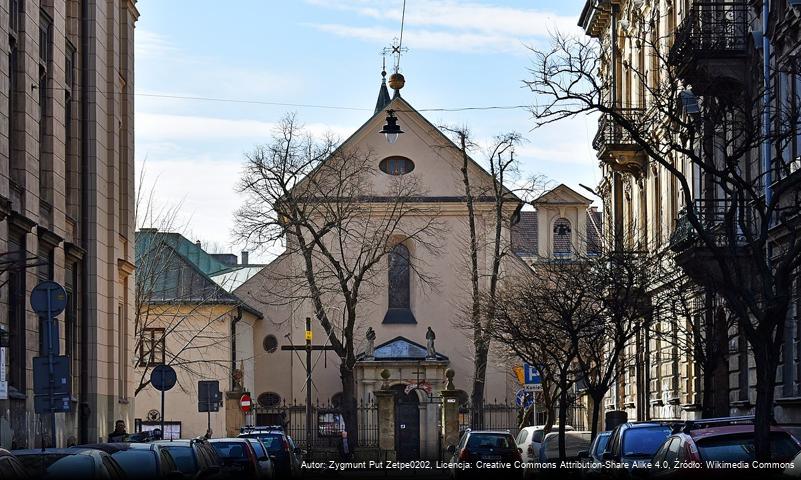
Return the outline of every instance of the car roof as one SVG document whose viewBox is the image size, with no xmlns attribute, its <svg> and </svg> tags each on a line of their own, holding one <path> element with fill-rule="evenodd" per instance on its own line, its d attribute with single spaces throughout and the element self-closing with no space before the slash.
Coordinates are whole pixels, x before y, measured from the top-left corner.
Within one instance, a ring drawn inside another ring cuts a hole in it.
<svg viewBox="0 0 801 480">
<path fill-rule="evenodd" d="M 152 444 L 166 446 L 185 446 L 190 447 L 195 440 L 185 439 L 176 439 L 174 440 L 160 440 L 152 442 Z"/>
<path fill-rule="evenodd" d="M 247 442 L 248 440 L 247 438 L 239 437 L 225 437 L 223 438 L 214 438 L 208 439 L 209 443 L 230 442 Z"/>
<path fill-rule="evenodd" d="M 121 451 L 134 450 L 154 450 L 159 446 L 148 443 L 100 443 L 98 444 L 93 444 L 79 445 L 70 448 L 79 449 L 90 449 L 102 451 L 111 454 Z"/>
<path fill-rule="evenodd" d="M 754 432 L 754 425 L 743 424 L 739 425 L 730 425 L 711 427 L 694 430 L 690 430 L 688 435 L 695 440 L 699 440 L 721 436 L 741 434 Z M 786 432 L 785 430 L 777 426 L 771 426 L 771 432 Z"/>
<path fill-rule="evenodd" d="M 465 433 L 470 434 L 496 434 L 511 435 L 511 432 L 504 430 L 472 430 Z"/>
<path fill-rule="evenodd" d="M 48 448 L 44 450 L 40 448 L 36 449 L 25 449 L 12 451 L 12 454 L 16 456 L 24 456 L 32 455 L 51 454 L 77 455 L 96 456 L 100 456 L 106 453 L 104 452 L 93 449 L 86 448 L 86 449 L 69 447 L 71 448 Z"/>
<path fill-rule="evenodd" d="M 650 421 L 648 422 L 629 422 L 620 426 L 625 426 L 626 429 L 648 428 L 659 427 L 670 427 L 671 423 L 676 423 L 676 421 Z"/>
</svg>

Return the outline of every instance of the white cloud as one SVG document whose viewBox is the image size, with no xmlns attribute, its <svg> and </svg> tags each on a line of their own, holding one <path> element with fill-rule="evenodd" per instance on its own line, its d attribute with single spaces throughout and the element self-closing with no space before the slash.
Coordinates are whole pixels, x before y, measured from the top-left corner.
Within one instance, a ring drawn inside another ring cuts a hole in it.
<svg viewBox="0 0 801 480">
<path fill-rule="evenodd" d="M 247 119 L 231 119 L 197 116 L 163 114 L 138 112 L 136 118 L 136 129 L 138 142 L 163 146 L 175 145 L 171 142 L 190 140 L 208 142 L 228 140 L 238 140 L 244 145 L 249 147 L 249 141 L 268 141 L 275 131 L 276 123 Z M 315 136 L 320 136 L 326 133 L 331 133 L 343 140 L 353 132 L 355 128 L 314 123 L 305 125 L 304 128 Z"/>
<path fill-rule="evenodd" d="M 562 16 L 540 10 L 515 8 L 472 2 L 458 2 L 451 0 L 420 0 L 408 2 L 405 20 L 404 42 L 411 47 L 426 49 L 452 51 L 492 51 L 512 53 L 524 53 L 524 44 L 532 44 L 556 30 L 566 33 L 579 33 L 575 18 Z M 349 11 L 361 16 L 387 23 L 386 27 L 372 26 L 368 27 L 340 24 L 311 24 L 314 28 L 341 36 L 357 38 L 367 41 L 384 43 L 397 35 L 402 13 L 400 8 L 377 9 L 371 6 L 375 2 L 364 0 L 345 0 L 334 2 L 323 0 L 305 0 L 310 4 L 320 7 Z"/>
</svg>

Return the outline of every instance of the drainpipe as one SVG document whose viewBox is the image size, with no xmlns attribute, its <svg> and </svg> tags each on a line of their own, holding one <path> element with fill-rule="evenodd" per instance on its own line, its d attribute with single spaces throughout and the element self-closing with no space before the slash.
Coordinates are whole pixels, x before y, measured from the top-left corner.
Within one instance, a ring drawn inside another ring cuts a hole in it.
<svg viewBox="0 0 801 480">
<path fill-rule="evenodd" d="M 762 164 L 764 175 L 764 187 L 765 203 L 767 207 L 772 201 L 772 191 L 771 186 L 772 180 L 771 163 L 770 159 L 771 155 L 771 146 L 769 137 L 771 133 L 770 120 L 770 105 L 771 99 L 770 76 L 770 60 L 771 48 L 768 34 L 769 18 L 769 0 L 762 0 L 762 39 L 763 61 L 763 95 L 762 132 L 763 136 L 762 147 Z M 769 225 L 772 225 L 772 216 L 768 219 Z"/>
<path fill-rule="evenodd" d="M 237 367 L 236 342 L 236 327 L 237 323 L 243 318 L 242 309 L 240 305 L 237 309 L 237 315 L 232 319 L 231 324 L 231 371 L 230 390 L 234 391 L 235 384 L 233 374 Z"/>
<path fill-rule="evenodd" d="M 89 107 L 88 103 L 90 68 L 89 70 L 90 23 L 91 19 L 89 1 L 83 0 L 81 4 L 80 34 L 81 42 L 81 147 L 81 203 L 80 207 L 81 217 L 80 227 L 81 241 L 85 253 L 81 260 L 80 279 L 81 293 L 80 338 L 81 344 L 80 351 L 81 359 L 79 367 L 80 372 L 78 420 L 79 424 L 79 442 L 84 443 L 90 442 L 89 435 L 91 405 L 88 398 L 89 392 L 89 373 L 88 368 L 89 346 L 89 330 L 88 299 L 89 281 L 87 269 L 88 257 L 90 251 L 88 242 L 89 232 L 88 220 L 89 216 L 89 179 L 88 175 L 90 150 L 88 137 L 89 125 L 88 117 L 89 113 Z"/>
</svg>

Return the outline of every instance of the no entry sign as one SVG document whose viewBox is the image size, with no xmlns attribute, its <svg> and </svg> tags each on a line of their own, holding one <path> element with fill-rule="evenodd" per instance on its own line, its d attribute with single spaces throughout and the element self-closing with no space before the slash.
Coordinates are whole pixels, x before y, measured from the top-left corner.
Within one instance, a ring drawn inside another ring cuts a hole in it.
<svg viewBox="0 0 801 480">
<path fill-rule="evenodd" d="M 251 410 L 252 406 L 252 400 L 249 394 L 245 393 L 240 398 L 240 407 L 241 411 L 245 412 L 249 412 Z"/>
</svg>

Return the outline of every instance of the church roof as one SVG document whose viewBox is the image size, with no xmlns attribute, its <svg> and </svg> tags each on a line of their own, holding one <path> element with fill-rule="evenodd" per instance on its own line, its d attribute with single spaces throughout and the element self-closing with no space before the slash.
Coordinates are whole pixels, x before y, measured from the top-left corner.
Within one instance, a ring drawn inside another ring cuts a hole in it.
<svg viewBox="0 0 801 480">
<path fill-rule="evenodd" d="M 374 360 L 379 361 L 421 361 L 426 360 L 427 348 L 402 336 L 398 336 L 375 347 L 374 352 Z M 448 357 L 437 352 L 434 360 L 441 361 L 447 361 Z M 366 354 L 362 353 L 357 356 L 357 360 L 364 360 Z"/>
</svg>

